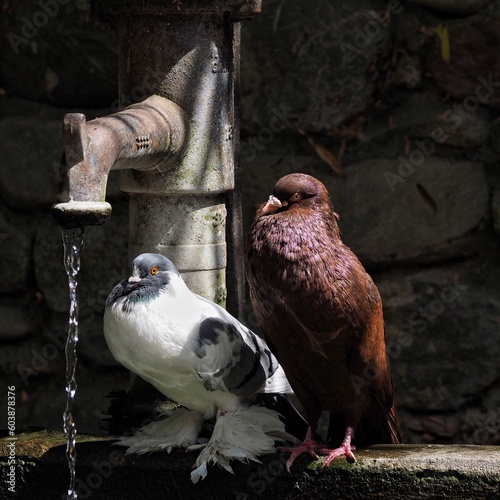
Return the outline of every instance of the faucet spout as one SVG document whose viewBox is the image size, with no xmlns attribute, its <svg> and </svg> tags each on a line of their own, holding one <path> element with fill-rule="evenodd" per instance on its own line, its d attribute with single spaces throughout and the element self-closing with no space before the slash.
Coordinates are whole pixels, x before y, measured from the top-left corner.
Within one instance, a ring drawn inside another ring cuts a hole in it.
<svg viewBox="0 0 500 500">
<path fill-rule="evenodd" d="M 175 103 L 158 95 L 154 95 L 140 103 L 134 104 L 117 113 L 87 122 L 84 115 L 79 113 L 70 113 L 65 115 L 63 124 L 64 150 L 59 201 L 53 208 L 54 215 L 61 225 L 66 226 L 102 224 L 111 215 L 111 206 L 105 202 L 106 187 L 109 173 L 112 169 L 132 169 L 146 171 L 151 170 L 166 171 L 174 166 L 174 162 L 183 149 L 188 133 L 188 120 L 183 110 Z"/>
</svg>

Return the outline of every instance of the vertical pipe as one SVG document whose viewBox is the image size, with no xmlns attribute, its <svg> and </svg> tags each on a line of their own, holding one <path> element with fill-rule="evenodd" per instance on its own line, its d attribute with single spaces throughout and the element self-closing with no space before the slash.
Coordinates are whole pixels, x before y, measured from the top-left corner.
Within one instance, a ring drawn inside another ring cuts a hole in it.
<svg viewBox="0 0 500 500">
<path fill-rule="evenodd" d="M 234 148 L 233 154 L 235 189 L 227 195 L 228 218 L 227 239 L 229 254 L 226 276 L 227 288 L 232 291 L 228 296 L 226 306 L 229 312 L 244 322 L 245 318 L 245 289 L 244 266 L 244 247 L 241 192 L 240 157 L 240 137 L 239 133 L 240 125 L 240 58 L 241 22 L 233 22 L 233 77 L 234 129 L 239 132 L 234 134 L 233 143 Z"/>
<path fill-rule="evenodd" d="M 225 205 L 229 209 L 228 236 L 231 252 L 227 276 L 231 291 L 229 308 L 237 316 L 243 315 L 244 291 L 241 222 L 241 204 L 238 185 L 234 193 L 238 164 L 239 119 L 235 103 L 239 92 L 240 22 L 260 13 L 262 0 L 191 0 L 182 3 L 169 0 L 95 0 L 96 14 L 117 15 L 119 51 L 119 100 L 124 107 L 155 94 L 165 97 L 182 108 L 188 117 L 190 131 L 183 154 L 177 164 L 168 169 L 145 172 L 126 170 L 121 174 L 121 188 L 130 195 L 130 258 L 143 251 L 157 251 L 172 257 L 194 291 L 223 304 L 226 296 Z M 154 224 L 142 224 L 144 220 L 154 220 Z M 212 258 L 205 258 L 212 249 Z M 212 228 L 211 235 L 204 226 Z M 208 248 L 197 249 L 197 245 Z M 164 200 L 158 204 L 158 197 Z"/>
<path fill-rule="evenodd" d="M 130 194 L 130 259 L 147 250 L 165 254 L 174 261 L 192 290 L 224 305 L 226 296 L 225 281 L 226 255 L 225 240 L 225 195 L 234 189 L 234 116 L 233 83 L 234 75 L 233 24 L 226 13 L 205 13 L 189 16 L 174 13 L 163 16 L 147 14 L 125 15 L 120 17 L 118 28 L 120 47 L 120 99 L 125 102 L 136 97 L 142 92 L 159 94 L 179 105 L 190 119 L 190 131 L 183 154 L 176 165 L 167 171 L 142 172 L 127 170 L 122 173 L 121 188 Z"/>
<path fill-rule="evenodd" d="M 176 164 L 165 169 L 148 171 L 126 170 L 121 171 L 121 188 L 130 195 L 130 259 L 143 252 L 157 252 L 166 255 L 177 265 L 188 285 L 193 291 L 225 306 L 226 300 L 226 217 L 229 209 L 229 219 L 227 235 L 231 253 L 228 269 L 228 283 L 231 288 L 229 307 L 233 314 L 241 316 L 243 312 L 244 291 L 241 222 L 241 203 L 235 182 L 238 162 L 239 119 L 235 107 L 235 96 L 238 92 L 240 20 L 252 18 L 260 12 L 261 0 L 191 0 L 176 5 L 170 0 L 98 0 L 102 7 L 98 12 L 118 14 L 119 68 L 119 98 L 121 105 L 126 106 L 155 94 L 165 97 L 182 108 L 189 121 L 189 131 L 183 151 Z M 134 405 L 133 399 L 155 398 L 145 395 L 144 384 L 135 378 L 128 405 Z"/>
</svg>

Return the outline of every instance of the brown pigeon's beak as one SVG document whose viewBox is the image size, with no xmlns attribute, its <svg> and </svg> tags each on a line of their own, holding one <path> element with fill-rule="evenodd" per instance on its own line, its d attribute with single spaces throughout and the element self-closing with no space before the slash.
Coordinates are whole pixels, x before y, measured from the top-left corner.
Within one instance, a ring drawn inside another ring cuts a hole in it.
<svg viewBox="0 0 500 500">
<path fill-rule="evenodd" d="M 262 209 L 261 212 L 262 215 L 267 215 L 275 213 L 281 207 L 286 205 L 286 203 L 282 203 L 279 199 L 272 195 L 271 194 L 267 202 Z"/>
</svg>

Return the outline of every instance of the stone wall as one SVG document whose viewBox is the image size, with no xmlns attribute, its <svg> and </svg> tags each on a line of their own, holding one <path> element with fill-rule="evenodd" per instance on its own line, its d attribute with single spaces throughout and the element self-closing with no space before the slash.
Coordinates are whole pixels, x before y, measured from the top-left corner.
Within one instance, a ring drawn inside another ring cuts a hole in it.
<svg viewBox="0 0 500 500">
<path fill-rule="evenodd" d="M 500 444 L 500 265 L 497 242 L 500 231 L 500 179 L 497 117 L 500 104 L 500 64 L 496 48 L 500 43 L 500 1 L 419 0 L 411 2 L 363 0 L 343 2 L 264 0 L 262 16 L 243 26 L 241 73 L 242 111 L 241 157 L 245 228 L 250 224 L 256 206 L 268 197 L 276 180 L 287 172 L 300 171 L 313 174 L 327 184 L 339 215 L 344 240 L 360 257 L 377 282 L 384 301 L 388 348 L 406 442 Z M 38 3 L 8 1 L 0 15 L 2 22 L 0 81 L 0 159 L 0 344 L 0 378 L 18 389 L 18 424 L 60 429 L 64 404 L 64 344 L 68 303 L 60 231 L 49 211 L 56 198 L 61 146 L 61 119 L 66 111 L 84 111 L 90 119 L 117 110 L 117 52 L 113 29 L 91 18 L 89 1 L 58 1 Z M 114 172 L 107 188 L 114 215 L 104 227 L 87 228 L 80 289 L 81 307 L 76 421 L 79 432 L 98 432 L 99 413 L 108 390 L 128 387 L 128 373 L 114 362 L 102 338 L 102 314 L 105 298 L 115 282 L 127 275 L 127 200 L 119 190 Z M 250 310 L 246 322 L 255 327 Z"/>
</svg>

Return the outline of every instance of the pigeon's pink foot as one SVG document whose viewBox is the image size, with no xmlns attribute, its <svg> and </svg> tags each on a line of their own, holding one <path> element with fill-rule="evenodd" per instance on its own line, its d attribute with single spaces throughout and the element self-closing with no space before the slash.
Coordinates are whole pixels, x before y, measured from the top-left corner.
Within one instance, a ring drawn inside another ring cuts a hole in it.
<svg viewBox="0 0 500 500">
<path fill-rule="evenodd" d="M 317 444 L 312 437 L 312 430 L 310 426 L 307 431 L 306 436 L 302 444 L 294 448 L 282 447 L 279 448 L 280 451 L 290 452 L 291 454 L 286 463 L 286 468 L 289 473 L 290 469 L 297 457 L 302 454 L 306 453 L 317 459 L 318 457 L 315 451 L 321 447 Z"/>
<path fill-rule="evenodd" d="M 350 445 L 351 443 L 354 432 L 353 427 L 347 427 L 344 439 L 339 448 L 333 449 L 322 448 L 319 444 L 314 441 L 311 427 L 309 427 L 303 443 L 295 448 L 282 447 L 278 448 L 282 451 L 290 452 L 291 454 L 286 463 L 286 468 L 288 472 L 296 459 L 299 455 L 306 453 L 317 459 L 319 458 L 317 454 L 326 455 L 327 457 L 322 467 L 327 467 L 335 458 L 346 455 L 345 456 L 348 462 L 355 463 L 356 459 L 353 453 L 355 447 Z"/>
<path fill-rule="evenodd" d="M 347 427 L 345 436 L 343 441 L 339 448 L 332 450 L 326 449 L 322 449 L 318 450 L 321 454 L 328 455 L 322 467 L 326 467 L 336 458 L 345 455 L 347 461 L 351 463 L 355 463 L 356 459 L 353 453 L 355 447 L 351 446 L 351 442 L 354 432 L 352 427 Z"/>
</svg>

